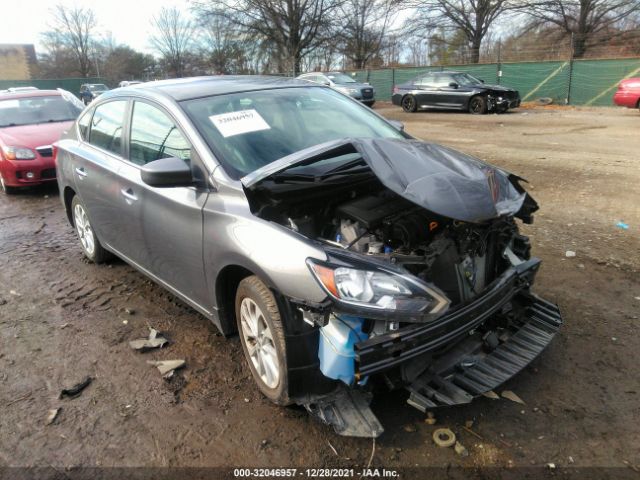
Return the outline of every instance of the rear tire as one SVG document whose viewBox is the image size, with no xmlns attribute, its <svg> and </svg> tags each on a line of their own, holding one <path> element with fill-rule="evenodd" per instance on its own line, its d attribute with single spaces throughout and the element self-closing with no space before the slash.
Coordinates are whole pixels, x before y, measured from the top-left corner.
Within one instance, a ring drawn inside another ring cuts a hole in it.
<svg viewBox="0 0 640 480">
<path fill-rule="evenodd" d="M 416 98 L 412 95 L 407 95 L 402 98 L 401 104 L 404 111 L 408 113 L 412 113 L 416 112 L 417 108 L 417 102 Z"/>
<path fill-rule="evenodd" d="M 77 195 L 73 197 L 71 207 L 73 224 L 80 242 L 84 255 L 92 262 L 98 264 L 102 263 L 107 260 L 110 256 L 109 252 L 104 249 L 100 243 L 90 223 L 88 215 L 85 207 Z"/>
<path fill-rule="evenodd" d="M 469 113 L 478 115 L 485 114 L 487 110 L 487 103 L 485 98 L 479 95 L 476 95 L 470 99 L 469 104 Z"/>
<path fill-rule="evenodd" d="M 249 276 L 241 281 L 236 292 L 235 307 L 236 319 L 242 348 L 255 381 L 261 392 L 273 402 L 279 405 L 289 405 L 291 401 L 288 394 L 288 363 L 284 331 L 279 310 L 273 294 L 257 276 Z"/>
</svg>

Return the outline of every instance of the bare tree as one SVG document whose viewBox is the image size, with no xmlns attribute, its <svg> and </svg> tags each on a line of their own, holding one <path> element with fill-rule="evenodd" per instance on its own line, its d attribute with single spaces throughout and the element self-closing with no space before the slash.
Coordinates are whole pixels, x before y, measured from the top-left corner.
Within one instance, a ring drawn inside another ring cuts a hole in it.
<svg viewBox="0 0 640 480">
<path fill-rule="evenodd" d="M 470 48 L 470 63 L 479 63 L 482 43 L 491 27 L 500 16 L 515 6 L 515 2 L 511 0 L 418 0 L 417 6 L 429 19 L 430 26 L 444 22 L 464 33 Z"/>
<path fill-rule="evenodd" d="M 151 43 L 161 54 L 165 63 L 176 77 L 183 77 L 185 70 L 185 66 L 188 56 L 188 52 L 192 42 L 192 25 L 190 21 L 184 18 L 179 9 L 175 7 L 169 8 L 163 7 L 159 14 L 152 19 L 151 23 L 155 32 L 150 38 Z"/>
<path fill-rule="evenodd" d="M 208 15 L 203 17 L 199 24 L 201 28 L 200 42 L 201 50 L 206 62 L 216 74 L 244 73 L 250 72 L 248 65 L 248 56 L 253 46 L 247 37 L 236 25 L 229 22 L 226 18 L 219 15 Z"/>
<path fill-rule="evenodd" d="M 390 25 L 393 21 L 400 5 L 399 0 L 347 0 L 340 7 L 340 17 L 344 25 L 341 34 L 343 41 L 343 53 L 356 69 L 364 69 L 374 57 L 379 56 Z"/>
<path fill-rule="evenodd" d="M 280 69 L 290 71 L 295 74 L 300 72 L 303 57 L 311 53 L 330 37 L 329 27 L 334 19 L 333 15 L 343 0 L 196 0 L 193 7 L 202 14 L 213 14 L 221 16 L 240 27 L 257 41 L 261 41 L 271 46 L 278 57 Z"/>
<path fill-rule="evenodd" d="M 611 36 L 620 33 L 616 27 L 629 17 L 637 15 L 640 11 L 640 0 L 529 0 L 523 10 L 531 16 L 538 25 L 553 25 L 572 36 L 573 42 L 573 56 L 580 59 L 589 48 L 611 39 Z"/>
<path fill-rule="evenodd" d="M 78 71 L 82 77 L 88 77 L 92 70 L 92 66 L 91 55 L 94 43 L 93 32 L 97 25 L 97 22 L 93 11 L 89 8 L 77 7 L 68 7 L 58 4 L 52 10 L 52 20 L 51 27 L 53 31 L 44 34 L 50 40 L 55 39 L 59 47 L 62 46 L 68 49 L 72 52 L 77 64 Z"/>
</svg>

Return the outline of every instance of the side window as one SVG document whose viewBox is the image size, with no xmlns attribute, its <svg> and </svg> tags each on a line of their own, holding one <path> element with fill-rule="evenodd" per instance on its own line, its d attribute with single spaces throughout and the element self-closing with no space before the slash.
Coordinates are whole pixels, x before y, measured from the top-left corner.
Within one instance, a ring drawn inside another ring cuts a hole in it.
<svg viewBox="0 0 640 480">
<path fill-rule="evenodd" d="M 453 82 L 453 78 L 449 75 L 443 74 L 438 74 L 440 75 L 436 75 L 434 85 L 441 87 L 446 86 Z"/>
<path fill-rule="evenodd" d="M 122 142 L 123 124 L 127 102 L 125 101 L 113 101 L 98 106 L 95 110 L 91 123 L 91 127 L 89 143 L 96 146 L 112 152 L 118 155 L 122 155 Z"/>
<path fill-rule="evenodd" d="M 135 102 L 132 115 L 131 126 L 129 156 L 131 162 L 142 165 L 158 159 L 169 157 L 177 157 L 190 162 L 191 146 L 171 119 L 164 113 L 157 108 L 144 102 Z"/>
<path fill-rule="evenodd" d="M 78 121 L 78 125 L 80 134 L 82 140 L 88 140 L 89 136 L 90 125 L 92 113 L 93 113 L 93 109 L 90 109 L 81 116 Z"/>
<path fill-rule="evenodd" d="M 428 74 L 424 76 L 419 78 L 415 83 L 416 85 L 421 86 L 429 86 L 433 84 L 434 80 L 434 75 L 432 74 Z"/>
</svg>

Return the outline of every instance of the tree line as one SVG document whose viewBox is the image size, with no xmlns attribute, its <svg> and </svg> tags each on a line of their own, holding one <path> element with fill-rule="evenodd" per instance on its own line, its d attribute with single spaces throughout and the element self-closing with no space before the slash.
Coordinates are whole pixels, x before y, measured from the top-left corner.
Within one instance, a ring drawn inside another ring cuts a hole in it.
<svg viewBox="0 0 640 480">
<path fill-rule="evenodd" d="M 189 0 L 188 9 L 162 8 L 151 20 L 149 45 L 157 55 L 141 53 L 119 43 L 110 35 L 99 35 L 97 17 L 90 8 L 57 6 L 51 10 L 50 30 L 43 34 L 44 53 L 39 57 L 40 77 L 101 76 L 112 81 L 186 76 L 202 74 L 273 73 L 296 75 L 302 71 L 376 68 L 387 66 L 475 63 L 499 59 L 542 60 L 556 56 L 571 57 L 640 55 L 640 0 Z"/>
</svg>

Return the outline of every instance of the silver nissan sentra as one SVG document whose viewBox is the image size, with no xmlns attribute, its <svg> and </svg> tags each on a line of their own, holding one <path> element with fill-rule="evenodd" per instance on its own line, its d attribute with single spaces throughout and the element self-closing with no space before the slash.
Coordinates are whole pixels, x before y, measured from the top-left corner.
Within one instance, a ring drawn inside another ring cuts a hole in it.
<svg viewBox="0 0 640 480">
<path fill-rule="evenodd" d="M 61 199 L 86 257 L 98 264 L 115 254 L 209 318 L 226 335 L 238 334 L 251 372 L 261 392 L 278 405 L 299 404 L 343 435 L 376 437 L 384 430 L 369 406 L 372 393 L 380 386 L 407 390 L 407 402 L 421 410 L 466 403 L 504 383 L 534 359 L 549 343 L 562 323 L 558 307 L 530 292 L 541 261 L 530 255 L 530 241 L 518 232 L 517 222 L 531 223 L 538 204 L 524 191 L 522 178 L 452 149 L 412 138 L 401 127 L 331 88 L 284 78 L 228 76 L 161 81 L 108 91 L 93 102 L 57 144 L 57 165 Z"/>
</svg>

